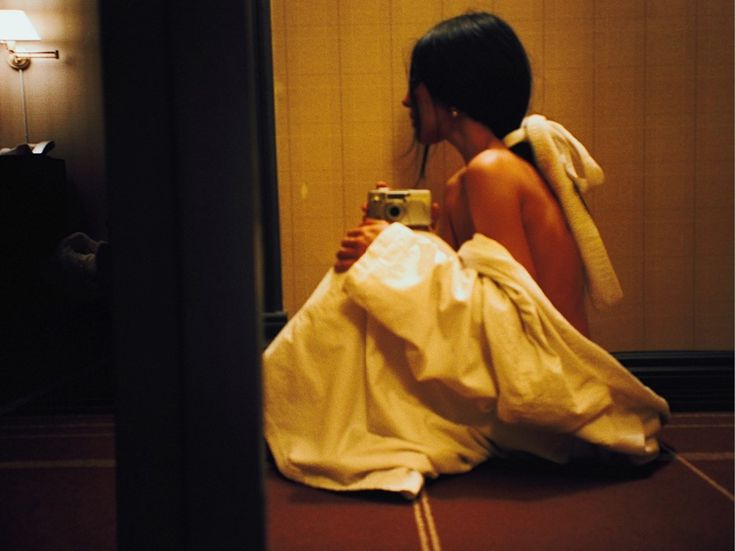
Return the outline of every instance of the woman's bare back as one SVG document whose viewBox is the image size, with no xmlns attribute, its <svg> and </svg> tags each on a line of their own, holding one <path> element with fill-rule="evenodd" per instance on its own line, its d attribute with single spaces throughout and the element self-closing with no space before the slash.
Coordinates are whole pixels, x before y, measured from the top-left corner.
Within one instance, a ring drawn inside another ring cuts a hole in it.
<svg viewBox="0 0 735 551">
<path fill-rule="evenodd" d="M 478 232 L 498 241 L 523 265 L 536 281 L 558 311 L 584 335 L 589 335 L 585 307 L 585 288 L 583 267 L 577 246 L 558 202 L 544 181 L 532 166 L 507 150 L 493 151 L 488 150 L 480 154 L 450 179 L 445 190 L 444 205 L 438 226 L 439 235 L 456 249 Z"/>
</svg>

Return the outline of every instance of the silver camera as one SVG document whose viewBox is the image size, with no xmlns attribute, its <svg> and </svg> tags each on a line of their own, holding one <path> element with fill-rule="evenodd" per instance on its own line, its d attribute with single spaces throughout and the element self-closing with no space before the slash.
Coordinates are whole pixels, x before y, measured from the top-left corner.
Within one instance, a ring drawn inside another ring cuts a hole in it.
<svg viewBox="0 0 735 551">
<path fill-rule="evenodd" d="M 392 190 L 384 188 L 368 191 L 366 216 L 371 218 L 382 219 L 391 222 L 399 222 L 404 225 L 411 227 L 431 226 L 431 191 L 426 189 L 414 190 Z"/>
</svg>

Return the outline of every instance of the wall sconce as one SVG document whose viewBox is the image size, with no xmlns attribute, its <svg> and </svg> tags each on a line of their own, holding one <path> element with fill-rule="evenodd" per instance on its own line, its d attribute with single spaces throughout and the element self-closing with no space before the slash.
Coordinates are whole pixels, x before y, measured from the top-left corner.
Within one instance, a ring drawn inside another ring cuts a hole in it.
<svg viewBox="0 0 735 551">
<path fill-rule="evenodd" d="M 16 41 L 39 41 L 40 37 L 27 16 L 22 10 L 0 10 L 0 43 L 5 45 L 8 51 L 8 64 L 19 72 L 21 97 L 24 120 L 25 142 L 29 142 L 27 109 L 25 98 L 25 89 L 23 71 L 29 67 L 32 58 L 59 58 L 59 50 L 43 51 L 29 51 L 22 48 L 16 48 Z"/>
</svg>

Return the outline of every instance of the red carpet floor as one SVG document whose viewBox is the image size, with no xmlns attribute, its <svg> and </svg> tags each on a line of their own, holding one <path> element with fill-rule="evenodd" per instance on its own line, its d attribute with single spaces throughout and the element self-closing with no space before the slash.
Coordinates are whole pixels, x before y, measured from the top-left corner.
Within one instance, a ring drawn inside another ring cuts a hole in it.
<svg viewBox="0 0 735 551">
<path fill-rule="evenodd" d="M 266 476 L 269 550 L 286 550 L 527 550 L 733 550 L 733 413 L 681 414 L 677 414 L 663 433 L 668 452 L 648 470 L 631 472 L 591 467 L 558 467 L 543 463 L 504 463 L 491 460 L 467 475 L 443 477 L 429 483 L 421 499 L 411 502 L 385 494 L 338 494 L 308 488 L 284 479 L 269 466 Z M 0 551 L 74 551 L 115 549 L 115 493 L 114 418 L 109 415 L 0 417 Z"/>
<path fill-rule="evenodd" d="M 112 416 L 34 416 L 30 417 L 0 417 L 0 532 L 0 551 L 93 551 L 115 549 L 115 478 L 114 423 Z"/>
<path fill-rule="evenodd" d="M 271 550 L 308 550 L 343 549 L 386 550 L 407 549 L 427 551 L 572 550 L 733 550 L 733 415 L 729 414 L 679 414 L 665 430 L 666 453 L 648 469 L 628 471 L 610 468 L 572 466 L 560 467 L 542 463 L 508 463 L 489 461 L 467 475 L 443 477 L 429 483 L 419 501 L 408 503 L 378 495 L 342 495 L 305 488 L 285 480 L 273 471 L 268 473 L 268 532 Z"/>
</svg>

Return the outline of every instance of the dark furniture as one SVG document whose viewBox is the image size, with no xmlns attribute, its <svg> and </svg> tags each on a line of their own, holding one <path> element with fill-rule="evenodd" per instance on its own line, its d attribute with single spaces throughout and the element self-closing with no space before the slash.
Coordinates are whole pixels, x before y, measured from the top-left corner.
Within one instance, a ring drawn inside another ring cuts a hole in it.
<svg viewBox="0 0 735 551">
<path fill-rule="evenodd" d="M 0 305 L 0 406 L 8 408 L 16 401 L 39 390 L 63 371 L 58 365 L 65 360 L 61 344 L 69 339 L 64 332 L 72 327 L 62 317 L 67 310 L 59 301 L 49 270 L 56 246 L 68 230 L 67 214 L 68 192 L 64 160 L 41 155 L 29 154 L 0 156 Z"/>
<path fill-rule="evenodd" d="M 17 294 L 15 286 L 26 284 L 26 277 L 33 276 L 37 271 L 37 263 L 52 253 L 56 245 L 66 232 L 66 205 L 68 196 L 64 161 L 42 155 L 0 156 L 0 253 L 3 257 L 2 284 L 1 290 L 4 296 Z"/>
</svg>

